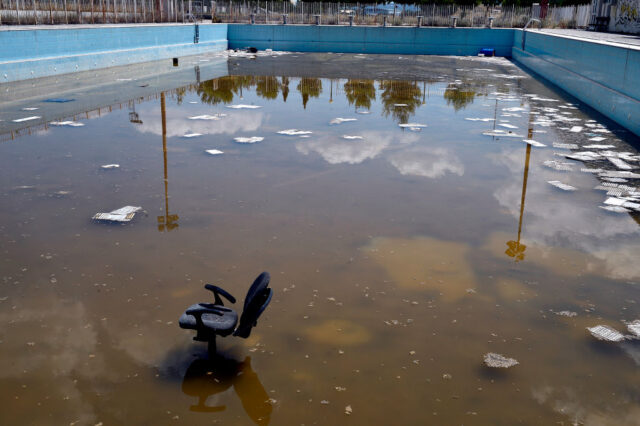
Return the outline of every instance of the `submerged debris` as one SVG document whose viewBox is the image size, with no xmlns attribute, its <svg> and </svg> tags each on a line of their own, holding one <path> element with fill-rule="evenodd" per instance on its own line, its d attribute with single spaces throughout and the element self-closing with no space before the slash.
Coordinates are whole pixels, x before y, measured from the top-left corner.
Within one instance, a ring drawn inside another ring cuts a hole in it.
<svg viewBox="0 0 640 426">
<path fill-rule="evenodd" d="M 238 143 L 249 144 L 251 144 L 263 141 L 265 137 L 254 136 L 252 137 L 238 137 L 234 138 L 234 141 Z"/>
<path fill-rule="evenodd" d="M 135 215 L 138 211 L 142 210 L 142 207 L 130 206 L 126 206 L 112 211 L 108 213 L 97 213 L 91 218 L 95 220 L 117 222 L 128 222 L 132 220 Z"/>
<path fill-rule="evenodd" d="M 608 326 L 602 325 L 598 325 L 594 327 L 587 327 L 587 330 L 597 339 L 602 341 L 617 342 L 623 341 L 625 339 L 624 335 L 623 335 L 616 330 Z"/>
<path fill-rule="evenodd" d="M 553 186 L 565 191 L 574 191 L 578 188 L 576 188 L 570 185 L 562 183 L 562 182 L 554 180 L 555 181 L 548 181 L 549 184 L 553 185 Z"/>
<path fill-rule="evenodd" d="M 512 358 L 507 358 L 500 354 L 496 353 L 488 353 L 484 355 L 484 362 L 488 367 L 495 368 L 509 368 L 519 364 L 519 362 Z"/>
</svg>

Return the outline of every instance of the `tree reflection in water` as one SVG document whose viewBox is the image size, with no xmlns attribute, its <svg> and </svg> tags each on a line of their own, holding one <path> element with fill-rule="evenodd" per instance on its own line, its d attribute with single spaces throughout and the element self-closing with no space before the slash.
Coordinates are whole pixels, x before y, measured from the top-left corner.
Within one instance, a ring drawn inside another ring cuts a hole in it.
<svg viewBox="0 0 640 426">
<path fill-rule="evenodd" d="M 235 95 L 241 94 L 242 87 L 247 88 L 254 86 L 254 77 L 244 76 L 227 76 L 201 83 L 197 86 L 196 91 L 203 103 L 214 105 L 221 103 L 231 103 L 233 100 Z"/>
<path fill-rule="evenodd" d="M 395 121 L 401 124 L 408 123 L 410 117 L 415 114 L 416 109 L 422 103 L 422 92 L 417 82 L 403 81 L 394 81 L 387 80 L 379 82 L 379 88 L 382 92 L 381 97 L 382 104 L 385 117 L 391 115 Z"/>
<path fill-rule="evenodd" d="M 372 100 L 376 99 L 374 80 L 369 80 L 349 79 L 344 85 L 344 89 L 345 95 L 350 105 L 355 105 L 356 109 L 363 108 L 369 110 L 371 106 Z"/>
<path fill-rule="evenodd" d="M 310 97 L 318 98 L 322 91 L 322 83 L 321 79 L 317 78 L 301 78 L 299 84 L 297 85 L 297 89 L 300 93 L 302 97 L 303 102 L 303 106 L 305 109 L 308 101 Z"/>
<path fill-rule="evenodd" d="M 263 76 L 261 77 L 256 77 L 256 94 L 261 97 L 267 99 L 271 100 L 276 99 L 280 90 L 280 84 L 277 78 L 273 76 Z"/>
<path fill-rule="evenodd" d="M 287 77 L 281 77 L 281 87 L 283 102 L 287 103 L 286 102 L 289 92 L 289 78 Z"/>
<path fill-rule="evenodd" d="M 472 86 L 468 83 L 457 84 L 449 83 L 443 95 L 448 105 L 452 105 L 455 111 L 466 108 L 469 104 L 473 103 L 476 93 Z"/>
</svg>

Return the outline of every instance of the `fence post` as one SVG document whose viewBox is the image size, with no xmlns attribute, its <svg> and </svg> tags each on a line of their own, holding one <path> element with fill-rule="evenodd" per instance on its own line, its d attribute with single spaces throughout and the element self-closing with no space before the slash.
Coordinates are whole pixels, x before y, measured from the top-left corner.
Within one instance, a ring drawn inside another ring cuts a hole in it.
<svg viewBox="0 0 640 426">
<path fill-rule="evenodd" d="M 16 12 L 17 22 L 19 26 L 20 24 L 19 7 L 19 0 L 16 0 Z"/>
<path fill-rule="evenodd" d="M 423 16 L 417 16 L 417 26 L 419 29 L 422 25 L 422 20 Z"/>
</svg>

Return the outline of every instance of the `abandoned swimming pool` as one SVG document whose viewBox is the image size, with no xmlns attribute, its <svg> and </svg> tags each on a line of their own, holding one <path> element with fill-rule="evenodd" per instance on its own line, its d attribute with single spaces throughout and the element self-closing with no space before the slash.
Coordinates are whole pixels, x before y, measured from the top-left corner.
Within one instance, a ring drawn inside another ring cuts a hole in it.
<svg viewBox="0 0 640 426">
<path fill-rule="evenodd" d="M 181 59 L 175 74 L 157 75 L 146 66 L 56 78 L 65 93 L 35 91 L 0 108 L 0 210 L 2 262 L 0 392 L 2 423 L 220 423 L 228 424 L 391 423 L 540 424 L 556 422 L 634 424 L 638 418 L 640 346 L 633 339 L 617 343 L 597 341 L 585 328 L 604 324 L 630 336 L 626 324 L 640 318 L 638 250 L 638 137 L 567 95 L 537 80 L 507 59 L 302 53 L 243 55 L 217 53 Z M 223 286 L 240 300 L 257 272 L 270 270 L 274 298 L 249 340 L 221 340 L 218 348 L 227 360 L 214 367 L 204 362 L 206 350 L 176 325 L 184 307 L 203 298 L 205 282 Z M 93 221 L 91 216 L 127 205 L 142 207 L 131 222 L 115 225 Z M 520 363 L 503 371 L 486 367 L 486 353 L 499 353 Z"/>
</svg>

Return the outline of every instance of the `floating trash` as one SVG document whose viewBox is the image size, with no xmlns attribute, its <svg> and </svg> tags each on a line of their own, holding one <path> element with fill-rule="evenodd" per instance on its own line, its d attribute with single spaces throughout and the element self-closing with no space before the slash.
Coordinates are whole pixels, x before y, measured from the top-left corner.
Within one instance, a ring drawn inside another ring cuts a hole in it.
<svg viewBox="0 0 640 426">
<path fill-rule="evenodd" d="M 640 320 L 636 320 L 634 321 L 626 324 L 627 326 L 628 331 L 634 335 L 635 337 L 640 338 Z"/>
<path fill-rule="evenodd" d="M 624 170 L 632 170 L 634 167 L 631 166 L 624 161 L 618 158 L 612 157 L 607 157 L 608 160 L 617 167 Z"/>
<path fill-rule="evenodd" d="M 118 164 L 108 164 L 100 166 L 102 167 L 100 168 L 104 169 L 115 169 L 120 167 L 120 165 Z"/>
<path fill-rule="evenodd" d="M 530 139 L 524 139 L 523 142 L 535 147 L 545 147 L 546 145 L 537 141 Z"/>
<path fill-rule="evenodd" d="M 371 114 L 371 111 L 363 110 L 359 110 L 355 112 L 358 114 L 363 114 L 361 115 Z"/>
<path fill-rule="evenodd" d="M 119 209 L 115 210 L 108 213 L 96 213 L 91 219 L 103 221 L 122 222 L 128 222 L 132 220 L 135 215 L 138 211 L 142 210 L 142 207 L 129 206 L 125 206 Z"/>
<path fill-rule="evenodd" d="M 65 103 L 75 101 L 75 99 L 65 98 L 51 98 L 43 101 L 43 102 L 54 103 Z"/>
<path fill-rule="evenodd" d="M 407 104 L 399 103 L 398 104 L 394 104 L 394 107 L 405 107 L 409 106 Z"/>
<path fill-rule="evenodd" d="M 340 124 L 344 122 L 348 122 L 357 121 L 357 119 L 355 118 L 343 118 L 337 117 L 339 118 L 332 119 L 330 122 L 330 124 L 334 125 L 335 124 Z"/>
<path fill-rule="evenodd" d="M 218 120 L 222 117 L 226 116 L 226 114 L 206 115 L 207 114 L 203 115 L 200 115 L 196 116 L 188 117 L 188 119 L 193 120 Z"/>
<path fill-rule="evenodd" d="M 596 136 L 591 138 L 588 140 L 596 142 L 600 142 L 604 140 L 606 140 L 606 138 L 604 137 L 598 136 Z"/>
<path fill-rule="evenodd" d="M 25 107 L 21 109 L 24 111 L 32 111 L 37 110 L 40 108 L 36 107 Z"/>
<path fill-rule="evenodd" d="M 415 129 L 422 128 L 426 128 L 427 126 L 426 124 L 414 123 L 405 123 L 401 124 L 398 124 L 399 127 L 404 128 Z"/>
<path fill-rule="evenodd" d="M 510 131 L 506 131 L 498 129 L 494 129 L 496 130 L 486 131 L 482 133 L 482 134 L 486 136 L 501 137 L 510 137 L 521 138 L 524 136 L 512 132 Z"/>
<path fill-rule="evenodd" d="M 236 109 L 256 109 L 261 108 L 261 106 L 253 105 L 238 104 L 236 105 L 228 105 L 227 108 Z"/>
<path fill-rule="evenodd" d="M 256 136 L 252 137 L 237 137 L 233 140 L 237 143 L 247 144 L 251 144 L 263 141 L 265 137 L 261 137 Z"/>
<path fill-rule="evenodd" d="M 592 161 L 601 159 L 603 157 L 599 154 L 594 152 L 588 151 L 584 151 L 580 152 L 573 152 L 570 154 L 561 154 L 567 158 L 582 161 Z"/>
<path fill-rule="evenodd" d="M 201 136 L 203 135 L 200 133 L 188 133 L 181 136 L 184 138 L 191 138 Z"/>
<path fill-rule="evenodd" d="M 526 111 L 526 109 L 522 107 L 509 107 L 505 108 L 502 108 L 502 111 L 513 112 L 521 112 Z"/>
<path fill-rule="evenodd" d="M 81 127 L 85 125 L 82 123 L 77 122 L 73 121 L 53 121 L 48 123 L 50 124 L 48 125 L 57 126 L 62 126 L 77 127 Z"/>
<path fill-rule="evenodd" d="M 557 143 L 555 142 L 552 144 L 554 148 L 565 149 L 577 149 L 580 147 L 576 144 L 564 143 Z"/>
<path fill-rule="evenodd" d="M 565 191 L 574 191 L 578 189 L 570 185 L 562 183 L 562 182 L 554 180 L 555 181 L 546 181 L 550 184 L 555 187 Z"/>
<path fill-rule="evenodd" d="M 612 197 L 610 197 L 605 200 L 604 204 L 613 206 L 617 206 L 626 208 L 640 211 L 640 204 L 632 202 L 626 199 L 622 198 Z"/>
<path fill-rule="evenodd" d="M 615 171 L 605 170 L 599 175 L 602 177 L 613 178 L 636 179 L 640 178 L 640 174 L 635 173 L 627 171 Z"/>
<path fill-rule="evenodd" d="M 581 126 L 574 126 L 569 129 L 570 133 L 571 132 L 577 133 L 582 131 L 583 129 L 583 127 Z"/>
<path fill-rule="evenodd" d="M 117 78 L 116 81 L 132 81 L 132 78 Z"/>
<path fill-rule="evenodd" d="M 465 120 L 472 121 L 479 121 L 484 122 L 495 121 L 495 119 L 493 118 L 465 118 Z"/>
<path fill-rule="evenodd" d="M 352 409 L 351 405 L 347 405 L 345 408 L 345 414 L 347 415 L 351 415 L 353 410 Z"/>
<path fill-rule="evenodd" d="M 306 135 L 314 133 L 312 131 L 308 131 L 295 129 L 286 129 L 288 130 L 283 130 L 276 132 L 279 134 L 294 136 L 299 135 Z"/>
<path fill-rule="evenodd" d="M 497 125 L 507 128 L 511 129 L 515 129 L 519 128 L 517 126 L 506 123 L 500 123 Z"/>
<path fill-rule="evenodd" d="M 211 150 L 206 150 L 205 152 L 211 155 L 220 155 L 224 152 L 216 149 L 209 149 Z"/>
<path fill-rule="evenodd" d="M 495 368 L 509 368 L 519 364 L 519 362 L 512 358 L 507 358 L 500 354 L 496 353 L 488 353 L 484 355 L 484 362 L 488 367 Z"/>
<path fill-rule="evenodd" d="M 555 170 L 562 171 L 573 171 L 573 168 L 571 167 L 571 163 L 564 162 L 560 162 L 555 160 L 547 160 L 543 162 L 543 166 L 544 165 Z"/>
<path fill-rule="evenodd" d="M 602 341 L 617 342 L 623 341 L 625 339 L 624 335 L 623 335 L 616 330 L 608 326 L 602 325 L 598 325 L 592 328 L 587 327 L 587 330 L 597 339 Z"/>
<path fill-rule="evenodd" d="M 196 101 L 190 101 L 187 103 L 192 104 L 198 104 L 198 102 Z"/>
<path fill-rule="evenodd" d="M 615 146 L 613 145 L 594 144 L 593 144 L 589 145 L 584 145 L 583 148 L 590 149 L 608 149 L 615 148 Z M 605 138 L 600 138 L 603 139 Z"/>
<path fill-rule="evenodd" d="M 564 310 L 562 311 L 552 311 L 555 315 L 567 317 L 569 317 L 569 318 L 577 316 L 577 313 L 572 311 Z"/>
<path fill-rule="evenodd" d="M 11 120 L 16 123 L 22 122 L 29 121 L 42 118 L 39 116 L 28 116 L 30 117 L 27 117 Z"/>
<path fill-rule="evenodd" d="M 343 135 L 342 138 L 345 139 L 350 140 L 363 139 L 363 136 L 359 136 L 355 135 L 354 136 L 348 135 Z"/>
</svg>

